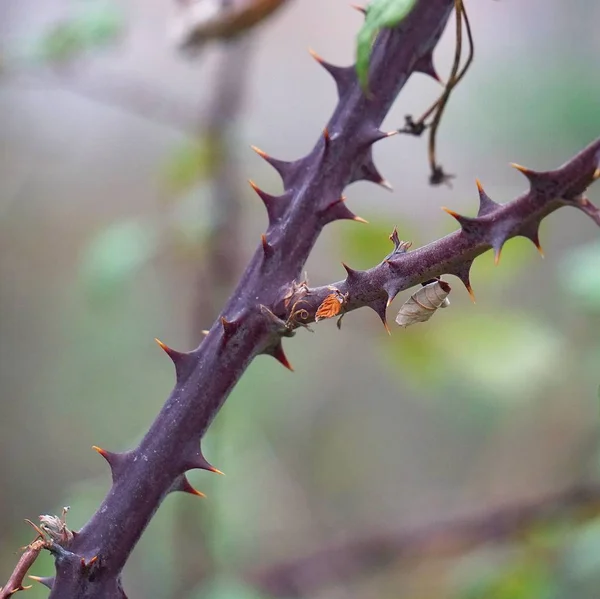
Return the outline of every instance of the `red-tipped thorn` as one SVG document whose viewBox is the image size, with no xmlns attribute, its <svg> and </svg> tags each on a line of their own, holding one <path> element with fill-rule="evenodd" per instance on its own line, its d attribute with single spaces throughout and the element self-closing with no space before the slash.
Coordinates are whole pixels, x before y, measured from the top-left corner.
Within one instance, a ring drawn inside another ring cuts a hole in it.
<svg viewBox="0 0 600 599">
<path fill-rule="evenodd" d="M 174 350 L 165 344 L 157 338 L 154 338 L 155 341 L 164 352 L 172 358 L 178 354 L 180 353 L 175 350 Z"/>
<path fill-rule="evenodd" d="M 469 282 L 467 282 L 463 284 L 465 284 L 465 287 L 469 295 L 472 302 L 473 303 L 475 304 L 476 302 L 475 295 L 473 290 Z"/>
<path fill-rule="evenodd" d="M 529 178 L 531 176 L 535 174 L 535 171 L 532 171 L 532 170 L 517 163 L 509 163 L 509 165 L 517 170 Z"/>
<path fill-rule="evenodd" d="M 224 331 L 224 335 L 226 339 L 232 337 L 237 331 L 239 327 L 239 321 L 229 321 L 224 317 L 220 317 L 220 321 L 223 327 Z"/>
<path fill-rule="evenodd" d="M 92 448 L 94 450 L 99 454 L 106 460 L 109 461 L 109 458 L 111 454 L 105 450 L 99 447 L 94 445 Z"/>
<path fill-rule="evenodd" d="M 308 50 L 311 55 L 318 63 L 323 64 L 325 63 L 324 59 L 319 55 L 313 49 L 309 47 Z"/>
<path fill-rule="evenodd" d="M 257 146 L 251 145 L 251 149 L 257 153 L 260 157 L 266 160 L 269 160 L 269 155 L 267 154 L 259 148 Z"/>
<path fill-rule="evenodd" d="M 97 562 L 99 558 L 97 554 L 96 556 L 92 557 L 87 563 L 84 557 L 81 557 L 81 564 L 82 568 L 87 569 L 88 569 L 92 566 Z"/>
<path fill-rule="evenodd" d="M 363 6 L 356 4 L 351 4 L 350 7 L 358 11 L 362 14 L 366 16 L 367 12 L 367 9 Z"/>
<path fill-rule="evenodd" d="M 52 589 L 54 584 L 54 577 L 41 577 L 32 575 L 28 575 L 28 578 L 45 586 L 50 589 Z"/>
<path fill-rule="evenodd" d="M 323 133 L 323 135 L 326 145 L 330 144 L 331 138 L 327 127 L 325 127 Z"/>
<path fill-rule="evenodd" d="M 391 331 L 387 322 L 386 313 L 389 298 L 384 300 L 383 298 L 377 300 L 373 303 L 367 304 L 368 306 L 376 312 L 383 324 L 388 334 L 391 335 Z"/>
<path fill-rule="evenodd" d="M 414 70 L 429 76 L 439 83 L 443 83 L 442 82 L 434 66 L 433 62 L 433 58 L 432 54 L 428 54 L 419 59 L 415 65 Z"/>
<path fill-rule="evenodd" d="M 495 250 L 494 263 L 496 266 L 498 265 L 500 261 L 502 248 L 501 247 L 496 249 Z"/>
<path fill-rule="evenodd" d="M 266 234 L 262 234 L 261 236 L 261 240 L 263 251 L 265 257 L 269 257 L 273 255 L 274 251 L 274 250 L 273 246 L 268 243 L 267 239 Z"/>
<path fill-rule="evenodd" d="M 203 455 L 201 451 L 197 451 L 189 460 L 185 462 L 185 469 L 200 469 L 208 471 L 217 474 L 224 475 L 224 473 L 210 464 Z"/>
<path fill-rule="evenodd" d="M 284 367 L 293 372 L 294 370 L 286 356 L 281 343 L 279 343 L 270 350 L 269 354 L 281 363 Z"/>
<path fill-rule="evenodd" d="M 495 202 L 486 194 L 480 181 L 476 178 L 476 185 L 478 190 L 480 203 L 478 214 L 478 216 L 485 216 L 495 211 L 495 210 L 501 206 Z"/>
<path fill-rule="evenodd" d="M 177 379 L 179 379 L 187 375 L 192 368 L 194 362 L 191 354 L 182 353 L 169 347 L 157 338 L 154 339 L 159 346 L 171 359 L 175 367 Z"/>
<path fill-rule="evenodd" d="M 178 479 L 173 485 L 172 488 L 173 491 L 179 491 L 200 497 L 206 497 L 206 495 L 193 487 L 190 483 L 185 475 L 181 475 Z"/>
<path fill-rule="evenodd" d="M 463 217 L 461 215 L 454 211 L 446 207 L 441 206 L 443 207 L 441 209 L 451 216 L 457 220 L 459 220 Z"/>
<path fill-rule="evenodd" d="M 523 166 L 516 163 L 510 163 L 510 166 L 514 168 L 523 174 L 529 181 L 531 186 L 533 187 L 540 184 L 544 179 L 544 174 L 533 170 Z"/>
</svg>

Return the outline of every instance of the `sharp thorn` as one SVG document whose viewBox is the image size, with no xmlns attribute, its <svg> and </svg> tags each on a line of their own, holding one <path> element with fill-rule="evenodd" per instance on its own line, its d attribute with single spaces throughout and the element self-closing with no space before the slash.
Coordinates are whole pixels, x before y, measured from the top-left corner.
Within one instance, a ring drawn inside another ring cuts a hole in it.
<svg viewBox="0 0 600 599">
<path fill-rule="evenodd" d="M 266 160 L 270 159 L 269 158 L 269 156 L 263 151 L 256 146 L 254 145 L 250 145 L 251 149 L 257 153 L 260 157 Z"/>
<path fill-rule="evenodd" d="M 366 16 L 367 12 L 366 8 L 363 6 L 356 4 L 351 4 L 350 7 L 358 11 L 364 15 Z"/>
<path fill-rule="evenodd" d="M 180 475 L 176 480 L 171 487 L 171 491 L 178 491 L 186 493 L 200 497 L 206 497 L 206 495 L 193 487 L 190 483 L 185 475 Z"/>
<path fill-rule="evenodd" d="M 169 347 L 157 338 L 154 339 L 159 346 L 171 359 L 175 367 L 177 379 L 179 379 L 187 375 L 190 369 L 193 368 L 194 361 L 191 354 L 180 352 Z"/>
<path fill-rule="evenodd" d="M 495 210 L 501 206 L 495 202 L 486 194 L 480 181 L 476 178 L 476 185 L 478 189 L 480 204 L 478 212 L 478 216 L 485 216 L 495 211 Z"/>
<path fill-rule="evenodd" d="M 32 575 L 28 575 L 28 578 L 45 586 L 50 589 L 52 589 L 54 582 L 54 577 L 41 577 Z"/>
<path fill-rule="evenodd" d="M 499 248 L 495 249 L 494 264 L 497 266 L 499 264 L 501 256 L 501 252 L 502 248 Z"/>
<path fill-rule="evenodd" d="M 466 290 L 467 290 L 471 300 L 474 305 L 476 302 L 475 295 L 470 283 L 465 283 Z"/>
<path fill-rule="evenodd" d="M 292 372 L 294 372 L 294 370 L 286 356 L 282 345 L 280 341 L 279 343 L 270 349 L 267 353 L 273 357 L 277 360 L 286 368 Z"/>
<path fill-rule="evenodd" d="M 262 234 L 261 236 L 261 240 L 264 256 L 267 258 L 273 255 L 274 251 L 274 250 L 273 246 L 268 243 L 267 239 L 266 234 Z"/>
<path fill-rule="evenodd" d="M 353 220 L 356 222 L 367 224 L 370 224 L 368 223 L 370 222 L 363 218 L 358 216 L 354 216 Z"/>
<path fill-rule="evenodd" d="M 225 317 L 221 316 L 220 321 L 223 327 L 225 339 L 229 339 L 236 333 L 240 326 L 240 322 L 236 320 L 232 321 L 228 321 Z"/>
<path fill-rule="evenodd" d="M 454 211 L 446 207 L 442 207 L 441 209 L 451 216 L 457 220 L 461 219 L 462 217 L 461 215 Z"/>
<path fill-rule="evenodd" d="M 218 469 L 208 462 L 204 456 L 201 451 L 197 450 L 190 458 L 185 461 L 184 466 L 185 470 L 194 469 L 200 469 L 208 471 L 217 474 L 224 475 L 224 473 Z"/>
<path fill-rule="evenodd" d="M 342 266 L 343 266 L 347 273 L 347 280 L 350 281 L 354 280 L 354 281 L 358 280 L 360 271 L 358 271 L 353 269 L 343 262 L 342 261 Z"/>
<path fill-rule="evenodd" d="M 207 336 L 209 334 L 210 330 L 205 330 L 207 329 L 203 330 L 202 329 L 201 333 L 203 336 Z"/>
</svg>

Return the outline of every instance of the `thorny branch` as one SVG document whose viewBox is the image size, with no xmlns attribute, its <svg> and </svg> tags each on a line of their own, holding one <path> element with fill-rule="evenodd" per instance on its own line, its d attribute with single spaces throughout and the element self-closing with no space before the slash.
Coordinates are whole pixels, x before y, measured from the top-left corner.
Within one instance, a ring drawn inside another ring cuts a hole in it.
<svg viewBox="0 0 600 599">
<path fill-rule="evenodd" d="M 571 206 L 583 211 L 600 227 L 600 211 L 585 197 L 584 192 L 591 183 L 600 177 L 600 138 L 555 171 L 537 172 L 517 165 L 513 165 L 528 178 L 530 186 L 528 191 L 507 204 L 497 204 L 487 195 L 478 181 L 479 209 L 477 217 L 464 217 L 450 210 L 444 209 L 460 223 L 461 229 L 418 249 L 408 252 L 408 245 L 396 239 L 394 251 L 378 265 L 366 271 L 356 271 L 344 264 L 347 274 L 346 279 L 326 286 L 311 288 L 304 282 L 293 284 L 276 313 L 293 329 L 314 322 L 323 303 L 332 296 L 339 298 L 339 310 L 330 316 L 342 316 L 347 312 L 366 306 L 372 308 L 380 317 L 387 329 L 386 310 L 398 293 L 415 285 L 449 274 L 459 278 L 473 299 L 469 275 L 470 268 L 475 258 L 490 249 L 494 250 L 497 263 L 504 243 L 512 237 L 521 236 L 530 239 L 541 253 L 538 230 L 541 220 L 550 213 L 564 206 Z"/>
<path fill-rule="evenodd" d="M 324 132 L 309 155 L 293 162 L 286 162 L 263 155 L 281 174 L 285 191 L 278 199 L 260 191 L 269 213 L 269 226 L 239 283 L 218 319 L 197 349 L 188 353 L 178 352 L 160 344 L 174 362 L 177 380 L 174 389 L 150 429 L 137 447 L 122 454 L 98 449 L 111 466 L 113 483 L 97 512 L 55 560 L 57 574 L 50 595 L 51 599 L 117 599 L 126 597 L 121 585 L 120 574 L 131 552 L 165 496 L 173 490 L 200 495 L 187 480 L 185 473 L 191 469 L 215 470 L 203 456 L 199 446 L 201 438 L 246 368 L 257 355 L 268 354 L 289 366 L 280 341 L 292 332 L 272 311 L 282 300 L 282 290 L 298 277 L 323 227 L 336 220 L 355 217 L 339 198 L 347 184 L 358 180 L 383 181 L 373 163 L 372 144 L 388 136 L 379 127 L 399 92 L 413 72 L 423 72 L 443 31 L 454 4 L 453 0 L 418 0 L 408 17 L 398 27 L 381 32 L 374 46 L 371 61 L 369 87 L 373 96 L 366 98 L 358 83 L 354 67 L 337 67 L 320 61 L 334 78 L 338 88 L 339 102 Z M 81 565 L 95 559 L 92 573 Z"/>
<path fill-rule="evenodd" d="M 382 31 L 373 47 L 369 81 L 370 97 L 366 97 L 358 83 L 354 67 L 338 67 L 317 59 L 335 80 L 340 98 L 331 119 L 309 155 L 289 163 L 258 152 L 280 173 L 285 192 L 277 198 L 254 187 L 265 204 L 270 224 L 238 285 L 199 348 L 185 354 L 159 343 L 175 364 L 176 386 L 139 446 L 121 454 L 96 448 L 109 464 L 114 482 L 98 510 L 78 534 L 56 546 L 56 580 L 48 580 L 52 599 L 125 599 L 119 576 L 129 556 L 166 494 L 176 490 L 201 496 L 189 483 L 185 473 L 192 468 L 216 472 L 200 451 L 200 440 L 232 389 L 256 355 L 269 354 L 291 369 L 282 347 L 282 338 L 292 336 L 296 328 L 313 321 L 320 304 L 333 291 L 326 287 L 310 290 L 306 284 L 296 283 L 319 234 L 327 223 L 343 219 L 359 220 L 347 207 L 341 194 L 347 185 L 360 179 L 385 184 L 373 161 L 372 144 L 388 136 L 378 128 L 410 75 L 417 71 L 431 75 L 432 54 L 457 0 L 418 0 L 408 17 L 395 28 Z M 496 204 L 480 189 L 480 210 L 474 219 L 449 212 L 461 223 L 461 230 L 410 253 L 400 243 L 386 260 L 369 271 L 360 272 L 347 268 L 347 278 L 334 286 L 343 300 L 342 313 L 368 304 L 385 321 L 386 306 L 399 291 L 445 274 L 455 274 L 470 288 L 469 269 L 475 257 L 492 247 L 498 258 L 504 241 L 518 234 L 528 237 L 538 246 L 538 224 L 547 214 L 566 204 L 580 208 L 600 225 L 599 211 L 581 194 L 599 174 L 600 146 L 599 139 L 558 170 L 540 173 L 519 167 L 532 184 L 529 192 L 506 205 Z"/>
<path fill-rule="evenodd" d="M 597 516 L 600 511 L 600 486 L 581 485 L 553 495 L 536 500 L 523 502 L 474 515 L 437 523 L 421 528 L 382 533 L 322 549 L 301 559 L 275 565 L 249 575 L 248 580 L 270 596 L 291 598 L 312 596 L 326 587 L 341 581 L 348 581 L 374 572 L 397 560 L 409 560 L 424 557 L 453 557 L 465 553 L 482 544 L 518 541 L 526 537 L 536 525 L 568 518 L 574 521 L 584 521 Z"/>
</svg>

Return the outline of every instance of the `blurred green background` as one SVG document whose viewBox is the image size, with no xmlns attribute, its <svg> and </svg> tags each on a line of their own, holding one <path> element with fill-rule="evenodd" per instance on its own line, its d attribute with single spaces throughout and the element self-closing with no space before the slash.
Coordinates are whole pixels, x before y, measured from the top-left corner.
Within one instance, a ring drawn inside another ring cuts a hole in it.
<svg viewBox="0 0 600 599">
<path fill-rule="evenodd" d="M 131 1 L 7 0 L 0 7 L 0 389 L 0 580 L 2 585 L 32 533 L 22 520 L 71 506 L 68 522 L 76 530 L 90 517 L 109 487 L 109 471 L 90 445 L 121 451 L 133 446 L 151 423 L 174 383 L 172 367 L 152 338 L 182 350 L 196 347 L 264 231 L 267 216 L 246 179 L 275 194 L 281 187 L 276 175 L 249 147 L 252 143 L 281 159 L 296 159 L 311 149 L 334 106 L 335 87 L 306 51 L 311 46 L 329 62 L 350 64 L 361 16 L 344 2 L 316 0 L 293 1 L 237 47 L 207 46 L 195 60 L 182 58 L 169 37 L 176 3 Z M 226 403 L 203 443 L 205 454 L 227 477 L 193 473 L 190 478 L 208 497 L 169 496 L 133 554 L 124 577 L 129 597 L 243 599 L 262 596 L 245 583 L 248 573 L 343 540 L 427 524 L 546 495 L 596 476 L 599 466 L 600 242 L 592 221 L 567 208 L 546 218 L 540 231 L 545 260 L 526 239 L 509 241 L 496 268 L 490 253 L 477 260 L 472 275 L 476 305 L 455 278 L 450 308 L 405 331 L 392 324 L 395 313 L 409 292 L 396 299 L 389 314 L 394 334 L 388 337 L 374 312 L 363 310 L 346 316 L 341 332 L 329 320 L 285 343 L 293 375 L 265 356 L 256 360 Z M 312 286 L 343 279 L 342 260 L 357 269 L 377 264 L 391 249 L 388 236 L 394 226 L 417 247 L 454 229 L 456 223 L 439 209 L 443 206 L 474 215 L 477 205 L 476 176 L 496 202 L 507 202 L 526 189 L 524 177 L 507 166 L 511 160 L 542 171 L 560 165 L 600 133 L 597 21 L 600 5 L 594 1 L 533 0 L 529 2 L 469 2 L 468 8 L 476 43 L 475 65 L 451 97 L 438 137 L 439 161 L 455 176 L 451 187 L 429 187 L 425 140 L 399 135 L 375 146 L 376 162 L 395 192 L 360 182 L 347 189 L 348 204 L 371 224 L 337 223 L 325 229 L 306 268 Z M 309 595 L 316 598 L 497 599 L 596 598 L 600 577 L 600 520 L 578 525 L 569 522 L 521 543 L 486 545 L 458 558 L 401 561 Z M 420 114 L 438 94 L 439 86 L 423 75 L 413 76 L 383 125 L 390 129 L 403 126 L 405 113 Z M 239 69 L 231 83 L 241 103 L 214 133 L 205 126 L 215 108 L 216 83 L 234 63 Z M 451 66 L 453 19 L 434 55 L 443 80 Z M 44 555 L 30 573 L 50 575 L 51 559 Z M 27 593 L 33 599 L 48 594 L 39 584 Z M 590 199 L 600 202 L 600 188 L 591 188 Z"/>
</svg>

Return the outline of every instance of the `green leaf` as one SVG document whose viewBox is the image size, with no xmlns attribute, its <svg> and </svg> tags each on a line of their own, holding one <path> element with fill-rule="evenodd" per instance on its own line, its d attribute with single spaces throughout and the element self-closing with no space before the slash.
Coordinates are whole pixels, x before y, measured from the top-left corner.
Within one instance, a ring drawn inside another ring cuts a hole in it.
<svg viewBox="0 0 600 599">
<path fill-rule="evenodd" d="M 80 265 L 81 277 L 86 290 L 96 297 L 107 297 L 121 291 L 121 287 L 134 276 L 135 272 L 153 256 L 158 248 L 159 238 L 158 230 L 150 224 L 136 220 L 126 220 L 111 225 L 102 231 L 92 240 L 84 251 Z"/>
<path fill-rule="evenodd" d="M 362 88 L 366 91 L 368 87 L 368 74 L 370 58 L 372 47 L 377 35 L 382 28 L 390 28 L 399 24 L 412 10 L 416 0 L 375 0 L 367 7 L 365 20 L 357 36 L 356 65 L 357 75 Z"/>
</svg>

